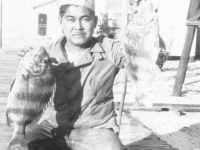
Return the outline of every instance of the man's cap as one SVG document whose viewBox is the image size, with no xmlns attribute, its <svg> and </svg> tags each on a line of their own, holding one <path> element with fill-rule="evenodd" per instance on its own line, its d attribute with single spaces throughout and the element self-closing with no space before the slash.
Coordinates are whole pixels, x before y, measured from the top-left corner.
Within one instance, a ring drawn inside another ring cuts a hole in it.
<svg viewBox="0 0 200 150">
<path fill-rule="evenodd" d="M 59 8 L 63 5 L 76 5 L 85 7 L 95 12 L 95 0 L 58 0 Z"/>
</svg>

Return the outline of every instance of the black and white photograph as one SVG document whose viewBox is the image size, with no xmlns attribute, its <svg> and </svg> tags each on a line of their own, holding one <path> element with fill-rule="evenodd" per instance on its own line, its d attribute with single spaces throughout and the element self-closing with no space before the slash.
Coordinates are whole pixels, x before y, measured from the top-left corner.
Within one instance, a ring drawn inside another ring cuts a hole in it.
<svg viewBox="0 0 200 150">
<path fill-rule="evenodd" d="M 200 150 L 200 0 L 0 0 L 0 150 Z"/>
</svg>

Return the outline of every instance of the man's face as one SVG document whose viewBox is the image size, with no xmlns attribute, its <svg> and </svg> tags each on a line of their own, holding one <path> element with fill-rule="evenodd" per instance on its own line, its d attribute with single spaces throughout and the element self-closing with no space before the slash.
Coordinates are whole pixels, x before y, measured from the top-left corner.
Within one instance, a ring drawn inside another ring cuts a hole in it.
<svg viewBox="0 0 200 150">
<path fill-rule="evenodd" d="M 84 7 L 71 5 L 69 6 L 68 6 L 62 18 L 60 18 L 60 22 L 64 33 L 67 39 L 67 42 L 71 42 L 69 43 L 76 46 L 84 47 L 87 47 L 91 40 L 94 29 L 96 27 L 97 19 L 92 13 L 92 11 Z"/>
</svg>

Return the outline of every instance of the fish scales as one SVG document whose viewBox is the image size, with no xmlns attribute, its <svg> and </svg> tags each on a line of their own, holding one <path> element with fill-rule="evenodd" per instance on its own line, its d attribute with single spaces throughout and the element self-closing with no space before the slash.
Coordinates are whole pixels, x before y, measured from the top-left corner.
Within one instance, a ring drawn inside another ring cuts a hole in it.
<svg viewBox="0 0 200 150">
<path fill-rule="evenodd" d="M 156 80 L 156 75 L 159 70 L 157 65 L 156 64 L 156 60 L 157 60 L 160 49 L 159 44 L 159 27 L 158 18 L 156 13 L 153 7 L 151 0 L 140 0 L 138 6 L 133 6 L 132 9 L 133 13 L 130 15 L 127 26 L 126 25 L 125 36 L 125 42 L 126 50 L 128 54 L 134 61 L 134 66 L 129 65 L 128 67 L 133 69 L 130 70 L 134 70 L 134 73 L 129 72 L 129 74 L 131 74 L 135 80 L 136 84 L 136 92 L 135 96 L 136 104 L 140 106 L 140 105 L 151 106 L 152 104 L 150 99 L 154 97 L 150 97 L 149 93 L 152 89 L 153 85 Z"/>
<path fill-rule="evenodd" d="M 8 147 L 8 150 L 13 150 L 17 148 L 20 150 L 28 150 L 27 144 L 25 138 L 25 130 L 27 125 L 31 123 L 39 117 L 43 112 L 49 102 L 55 88 L 55 78 L 52 65 L 49 57 L 46 51 L 43 47 L 39 48 L 26 53 L 24 57 L 20 60 L 15 78 L 11 86 L 11 90 L 8 97 L 7 107 L 6 111 L 7 121 L 8 125 L 10 125 L 12 121 L 14 125 L 14 131 L 13 136 Z"/>
</svg>

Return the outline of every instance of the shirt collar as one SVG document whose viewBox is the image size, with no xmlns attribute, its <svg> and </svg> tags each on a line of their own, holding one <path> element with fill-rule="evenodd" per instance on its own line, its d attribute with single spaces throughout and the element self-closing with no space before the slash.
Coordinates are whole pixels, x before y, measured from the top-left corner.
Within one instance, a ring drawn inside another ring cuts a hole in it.
<svg viewBox="0 0 200 150">
<path fill-rule="evenodd" d="M 92 41 L 92 47 L 90 51 L 90 52 L 97 53 L 104 53 L 104 51 L 100 44 L 97 40 L 98 39 L 93 38 Z"/>
<path fill-rule="evenodd" d="M 86 53 L 82 58 L 82 59 L 78 61 L 73 63 L 74 64 L 66 63 L 68 64 L 66 68 L 66 69 L 70 69 L 71 68 L 76 67 L 90 63 L 94 60 L 94 57 L 98 58 L 96 59 L 101 59 L 105 58 L 105 54 L 102 53 L 105 53 L 103 49 L 97 39 L 93 38 L 91 44 L 91 50 Z M 56 44 L 55 49 L 59 54 L 60 52 L 60 58 L 65 59 L 62 61 L 68 62 L 67 55 L 66 51 L 65 50 L 64 46 L 66 42 L 67 41 L 65 36 L 62 36 L 58 41 Z"/>
<path fill-rule="evenodd" d="M 90 52 L 97 53 L 104 53 L 104 51 L 97 39 L 93 37 L 92 40 L 91 44 L 91 48 Z M 67 41 L 65 36 L 63 36 L 58 40 L 57 44 L 56 49 L 61 49 L 59 50 L 65 51 L 64 45 L 66 42 Z"/>
</svg>

